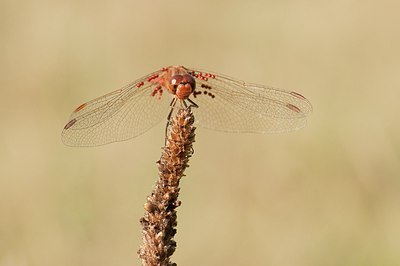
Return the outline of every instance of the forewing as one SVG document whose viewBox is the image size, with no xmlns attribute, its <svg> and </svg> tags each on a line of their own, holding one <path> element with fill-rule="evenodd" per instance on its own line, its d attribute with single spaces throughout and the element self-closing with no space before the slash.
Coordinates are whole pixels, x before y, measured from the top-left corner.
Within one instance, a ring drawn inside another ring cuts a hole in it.
<svg viewBox="0 0 400 266">
<path fill-rule="evenodd" d="M 162 118 L 167 116 L 168 112 L 170 95 L 162 95 L 158 92 L 154 93 L 159 87 L 158 83 L 151 82 L 152 79 L 160 74 L 160 71 L 150 74 L 120 89 L 95 99 L 79 106 L 72 114 L 62 133 L 62 139 L 65 144 L 71 146 L 95 146 L 117 141 L 127 140 L 143 133 L 158 123 Z"/>
<path fill-rule="evenodd" d="M 196 119 L 201 126 L 217 130 L 232 132 L 269 132 L 274 133 L 298 130 L 306 125 L 307 117 L 312 111 L 312 107 L 309 101 L 303 96 L 298 93 L 260 85 L 246 83 L 220 74 L 216 74 L 200 70 L 188 69 L 191 74 L 196 78 L 196 91 L 193 101 L 199 105 L 198 110 L 195 110 Z"/>
</svg>

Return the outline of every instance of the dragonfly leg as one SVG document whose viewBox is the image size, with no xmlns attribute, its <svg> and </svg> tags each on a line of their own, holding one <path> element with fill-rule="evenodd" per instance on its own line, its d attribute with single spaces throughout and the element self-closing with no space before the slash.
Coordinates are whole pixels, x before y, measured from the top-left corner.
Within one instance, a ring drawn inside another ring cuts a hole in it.
<svg viewBox="0 0 400 266">
<path fill-rule="evenodd" d="M 189 106 L 192 107 L 198 108 L 199 106 L 193 101 L 189 98 L 186 99 L 190 102 L 191 105 Z"/>
</svg>

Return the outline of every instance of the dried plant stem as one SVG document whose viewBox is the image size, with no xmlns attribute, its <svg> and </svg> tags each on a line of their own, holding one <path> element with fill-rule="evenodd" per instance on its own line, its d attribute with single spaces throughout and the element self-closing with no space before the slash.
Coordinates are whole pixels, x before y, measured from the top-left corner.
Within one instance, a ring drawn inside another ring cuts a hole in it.
<svg viewBox="0 0 400 266">
<path fill-rule="evenodd" d="M 147 197 L 147 201 L 144 206 L 145 210 L 144 216 L 140 221 L 143 227 L 143 243 L 138 253 L 143 266 L 168 266 L 177 264 L 170 262 L 170 257 L 174 252 L 176 248 L 176 243 L 173 239 L 176 232 L 177 220 L 176 208 L 182 204 L 178 199 L 180 189 L 179 184 L 181 177 L 184 176 L 184 171 L 188 166 L 188 162 L 193 152 L 192 145 L 195 135 L 195 127 L 193 126 L 194 118 L 190 108 L 180 109 L 172 120 L 169 128 L 165 147 L 163 149 L 161 159 L 157 162 L 159 171 L 159 179 L 156 184 L 151 195 Z"/>
</svg>

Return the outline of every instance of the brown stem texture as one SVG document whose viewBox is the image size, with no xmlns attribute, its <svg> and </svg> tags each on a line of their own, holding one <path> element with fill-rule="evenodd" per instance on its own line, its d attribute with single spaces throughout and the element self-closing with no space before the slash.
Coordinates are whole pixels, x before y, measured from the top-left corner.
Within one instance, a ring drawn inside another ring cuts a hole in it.
<svg viewBox="0 0 400 266">
<path fill-rule="evenodd" d="M 188 164 L 189 159 L 193 153 L 192 145 L 195 137 L 194 117 L 190 107 L 185 109 L 179 109 L 173 118 L 168 129 L 166 144 L 162 149 L 162 155 L 160 159 L 157 163 L 159 171 L 159 178 L 153 190 L 151 195 L 147 197 L 147 201 L 144 206 L 145 214 L 139 221 L 143 227 L 143 243 L 138 252 L 140 258 L 143 266 L 167 266 L 176 265 L 176 263 L 171 262 L 170 259 L 176 248 L 176 243 L 173 239 L 176 233 L 177 219 L 176 208 L 182 204 L 178 199 L 180 189 L 179 184 L 181 177 L 184 176 L 184 172 Z"/>
</svg>

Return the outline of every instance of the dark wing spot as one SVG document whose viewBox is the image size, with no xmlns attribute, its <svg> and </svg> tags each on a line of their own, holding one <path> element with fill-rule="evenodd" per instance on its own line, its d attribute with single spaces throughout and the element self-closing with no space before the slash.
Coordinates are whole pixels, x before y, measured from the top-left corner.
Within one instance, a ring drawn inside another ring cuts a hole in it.
<svg viewBox="0 0 400 266">
<path fill-rule="evenodd" d="M 290 92 L 290 94 L 302 100 L 306 100 L 306 98 L 302 95 L 296 92 Z"/>
<path fill-rule="evenodd" d="M 289 104 L 286 104 L 287 107 L 293 111 L 297 113 L 301 113 L 301 110 L 297 107 L 293 105 L 288 103 Z"/>
<path fill-rule="evenodd" d="M 75 113 L 80 111 L 81 110 L 85 107 L 86 107 L 87 103 L 83 103 L 85 104 L 82 104 L 75 109 L 74 111 Z"/>
<path fill-rule="evenodd" d="M 77 120 L 75 119 L 70 120 L 65 126 L 64 129 L 68 129 L 75 124 Z"/>
</svg>

